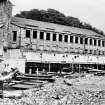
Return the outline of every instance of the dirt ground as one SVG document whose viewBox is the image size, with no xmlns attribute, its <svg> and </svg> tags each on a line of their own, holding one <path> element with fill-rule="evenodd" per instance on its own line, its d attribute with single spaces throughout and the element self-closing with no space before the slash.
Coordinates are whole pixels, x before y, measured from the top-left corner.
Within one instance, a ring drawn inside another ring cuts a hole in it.
<svg viewBox="0 0 105 105">
<path fill-rule="evenodd" d="M 87 75 L 84 77 L 80 77 L 73 79 L 61 78 L 57 78 L 55 82 L 53 83 L 48 83 L 43 86 L 44 87 L 35 88 L 27 90 L 22 91 L 22 93 L 20 97 L 12 97 L 8 98 L 0 99 L 0 105 L 105 105 L 105 77 L 103 76 L 99 76 Z"/>
</svg>

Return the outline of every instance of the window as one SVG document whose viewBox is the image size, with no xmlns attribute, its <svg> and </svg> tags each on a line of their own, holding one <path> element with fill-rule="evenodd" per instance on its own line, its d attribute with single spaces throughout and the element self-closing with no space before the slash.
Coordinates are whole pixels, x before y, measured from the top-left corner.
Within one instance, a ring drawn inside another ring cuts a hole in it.
<svg viewBox="0 0 105 105">
<path fill-rule="evenodd" d="M 33 31 L 33 38 L 36 39 L 37 39 L 37 31 Z"/>
<path fill-rule="evenodd" d="M 90 45 L 92 45 L 92 39 L 90 39 Z"/>
<path fill-rule="evenodd" d="M 26 30 L 26 38 L 30 38 L 30 30 Z"/>
<path fill-rule="evenodd" d="M 80 38 L 80 44 L 83 44 L 83 38 Z"/>
<path fill-rule="evenodd" d="M 97 40 L 95 38 L 94 40 L 94 46 L 98 45 L 97 44 Z"/>
<path fill-rule="evenodd" d="M 102 41 L 102 47 L 105 47 L 105 41 Z"/>
<path fill-rule="evenodd" d="M 40 39 L 44 39 L 44 32 L 40 32 Z"/>
<path fill-rule="evenodd" d="M 78 37 L 75 37 L 75 43 L 78 43 Z"/>
<path fill-rule="evenodd" d="M 70 42 L 73 43 L 73 36 L 70 36 Z"/>
<path fill-rule="evenodd" d="M 98 40 L 98 46 L 102 45 L 101 44 L 101 40 Z"/>
<path fill-rule="evenodd" d="M 64 40 L 66 42 L 68 42 L 68 35 L 65 35 Z"/>
<path fill-rule="evenodd" d="M 50 33 L 46 33 L 46 40 L 50 40 Z"/>
<path fill-rule="evenodd" d="M 88 44 L 88 38 L 85 38 L 85 44 Z"/>
<path fill-rule="evenodd" d="M 62 36 L 63 35 L 59 34 L 59 41 L 62 41 Z"/>
<path fill-rule="evenodd" d="M 92 50 L 90 50 L 90 54 L 92 54 Z"/>
<path fill-rule="evenodd" d="M 17 31 L 13 31 L 13 41 L 16 41 L 17 39 Z"/>
<path fill-rule="evenodd" d="M 53 41 L 56 41 L 56 34 L 54 32 L 53 37 Z"/>
</svg>

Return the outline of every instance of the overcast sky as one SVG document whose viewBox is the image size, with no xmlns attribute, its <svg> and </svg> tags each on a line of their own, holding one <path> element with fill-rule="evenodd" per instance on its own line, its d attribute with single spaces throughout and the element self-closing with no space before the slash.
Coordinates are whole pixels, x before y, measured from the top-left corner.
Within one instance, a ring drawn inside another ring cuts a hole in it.
<svg viewBox="0 0 105 105">
<path fill-rule="evenodd" d="M 20 11 L 34 9 L 34 8 L 39 9 L 45 9 L 50 8 L 55 9 L 63 13 L 67 16 L 71 16 L 79 18 L 80 20 L 90 24 L 93 26 L 94 26 L 99 29 L 100 29 L 105 32 L 105 0 L 10 0 L 14 5 L 13 11 L 13 15 L 20 12 Z"/>
</svg>

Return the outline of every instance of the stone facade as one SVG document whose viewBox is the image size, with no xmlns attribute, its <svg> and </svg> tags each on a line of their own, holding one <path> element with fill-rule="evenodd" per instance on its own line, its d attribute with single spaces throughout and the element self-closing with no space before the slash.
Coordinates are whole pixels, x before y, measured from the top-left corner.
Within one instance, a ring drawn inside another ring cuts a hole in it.
<svg viewBox="0 0 105 105">
<path fill-rule="evenodd" d="M 3 45 L 3 43 L 5 47 L 7 43 L 8 45 L 7 46 L 10 44 L 11 40 L 11 34 L 10 23 L 12 15 L 12 6 L 13 6 L 11 2 L 8 0 L 2 0 L 0 3 L 0 44 L 2 48 Z"/>
</svg>

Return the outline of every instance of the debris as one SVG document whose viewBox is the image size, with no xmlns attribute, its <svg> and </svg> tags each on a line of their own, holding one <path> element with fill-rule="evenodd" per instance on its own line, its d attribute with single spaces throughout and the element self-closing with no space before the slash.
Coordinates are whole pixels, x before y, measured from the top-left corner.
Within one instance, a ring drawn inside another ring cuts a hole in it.
<svg viewBox="0 0 105 105">
<path fill-rule="evenodd" d="M 69 86 L 70 85 L 65 84 L 64 78 L 57 78 L 55 82 L 54 83 L 50 83 L 44 84 L 44 86 L 40 88 L 36 88 L 25 90 L 23 90 L 22 95 L 22 97 L 20 98 L 14 97 L 16 98 L 8 98 L 0 99 L 0 105 L 101 105 L 105 105 L 105 88 L 104 84 L 105 78 L 103 77 L 92 77 L 94 76 L 87 78 L 86 77 L 82 78 L 78 78 L 78 82 L 77 80 L 75 81 L 69 80 L 73 82 L 74 83 L 73 84 Z M 82 86 L 85 84 L 90 84 L 88 85 Z M 99 89 L 97 88 L 95 88 L 95 86 L 99 87 Z M 95 85 L 93 85 L 93 82 L 94 82 Z M 92 85 L 94 88 L 93 90 Z M 88 87 L 88 88 L 85 87 L 89 86 Z M 102 85 L 103 87 L 103 88 L 101 87 Z M 73 80 L 75 80 L 74 78 Z M 3 100 L 3 104 L 2 103 Z"/>
</svg>

